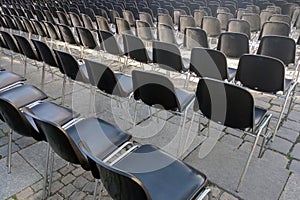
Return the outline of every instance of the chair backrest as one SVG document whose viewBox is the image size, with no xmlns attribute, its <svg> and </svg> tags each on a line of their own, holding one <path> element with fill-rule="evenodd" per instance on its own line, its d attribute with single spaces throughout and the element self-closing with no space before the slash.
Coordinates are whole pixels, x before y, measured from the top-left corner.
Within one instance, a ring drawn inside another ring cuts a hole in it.
<svg viewBox="0 0 300 200">
<path fill-rule="evenodd" d="M 94 37 L 92 33 L 89 29 L 82 27 L 76 27 L 77 33 L 79 37 L 81 45 L 82 45 L 87 48 L 91 49 L 95 49 L 98 46 Z"/>
<path fill-rule="evenodd" d="M 204 16 L 202 20 L 202 29 L 205 30 L 206 33 L 208 37 L 218 37 L 221 33 L 221 28 L 220 21 L 215 17 L 208 16 Z"/>
<path fill-rule="evenodd" d="M 107 52 L 114 55 L 123 55 L 123 53 L 120 48 L 118 43 L 117 43 L 116 39 L 113 34 L 107 31 L 101 30 L 99 32 L 101 39 L 101 43 L 103 46 L 106 52 Z"/>
<path fill-rule="evenodd" d="M 90 82 L 93 86 L 95 86 L 102 91 L 108 94 L 113 95 L 122 96 L 122 91 L 120 87 L 113 71 L 107 66 L 101 63 L 90 60 L 85 59 L 85 62 Z"/>
<path fill-rule="evenodd" d="M 150 40 L 150 41 L 154 39 L 155 39 L 150 26 L 147 22 L 139 20 L 136 20 L 136 30 L 137 36 L 144 40 Z"/>
<path fill-rule="evenodd" d="M 160 74 L 150 72 L 134 70 L 132 72 L 132 76 L 134 92 L 134 96 L 135 100 L 142 100 L 146 105 L 153 106 L 167 110 L 180 110 L 180 105 L 176 96 L 174 85 L 172 83 L 168 78 Z"/>
<path fill-rule="evenodd" d="M 128 10 L 123 10 L 123 14 L 124 20 L 126 20 L 129 24 L 131 26 L 135 26 L 135 20 L 134 16 L 132 12 Z"/>
<path fill-rule="evenodd" d="M 78 14 L 73 12 L 69 12 L 69 13 L 71 24 L 73 27 L 82 26 L 83 26 L 83 23 Z"/>
<path fill-rule="evenodd" d="M 43 140 L 46 138 L 41 134 L 32 126 L 28 120 L 20 110 L 12 103 L 7 100 L 0 98 L 0 115 L 11 129 L 21 135 L 34 138 L 37 140 Z"/>
<path fill-rule="evenodd" d="M 127 20 L 120 18 L 116 17 L 115 19 L 116 23 L 116 33 L 119 34 L 125 34 L 123 33 L 133 34 L 133 33 Z"/>
<path fill-rule="evenodd" d="M 32 41 L 40 56 L 43 61 L 47 64 L 54 67 L 58 67 L 59 68 L 62 73 L 63 71 L 63 70 L 61 66 L 56 57 L 56 56 L 51 48 L 44 42 L 38 40 L 32 39 Z"/>
<path fill-rule="evenodd" d="M 223 80 L 228 79 L 227 65 L 227 61 L 225 55 L 220 51 L 212 49 L 206 48 L 197 47 L 192 49 L 191 54 L 190 67 L 190 71 L 195 73 L 198 77 L 206 77 L 213 78 L 219 80 Z"/>
<path fill-rule="evenodd" d="M 54 17 L 50 11 L 48 10 L 43 10 L 43 11 L 48 22 L 53 23 L 51 24 L 56 24 Z"/>
<path fill-rule="evenodd" d="M 159 14 L 157 18 L 159 19 L 157 20 L 159 24 L 161 23 L 166 24 L 170 26 L 174 29 L 173 25 L 173 21 L 170 15 L 166 14 Z"/>
<path fill-rule="evenodd" d="M 290 25 L 284 22 L 278 22 L 272 21 L 274 22 L 267 21 L 269 22 L 265 22 L 263 26 L 261 31 L 260 32 L 259 39 L 260 39 L 265 36 L 270 35 L 288 36 L 289 36 L 290 30 Z"/>
<path fill-rule="evenodd" d="M 188 27 L 195 27 L 196 25 L 195 26 L 195 21 L 193 17 L 188 15 L 181 15 L 179 18 L 178 30 L 182 33 L 184 33 L 185 29 Z"/>
<path fill-rule="evenodd" d="M 199 27 L 202 27 L 202 20 L 204 16 L 208 16 L 208 13 L 204 10 L 195 10 L 194 13 L 195 25 Z"/>
<path fill-rule="evenodd" d="M 236 19 L 232 19 L 228 21 L 227 27 L 227 31 L 230 32 L 243 33 L 247 35 L 249 39 L 251 38 L 250 25 L 247 21 L 243 20 Z"/>
<path fill-rule="evenodd" d="M 247 35 L 242 33 L 225 32 L 220 34 L 217 47 L 217 49 L 224 53 L 227 57 L 238 58 L 244 54 L 250 53 L 249 52 L 249 39 Z"/>
<path fill-rule="evenodd" d="M 37 20 L 40 21 L 45 21 L 46 19 L 46 18 L 41 10 L 37 9 L 36 8 L 35 13 L 37 17 Z"/>
<path fill-rule="evenodd" d="M 229 13 L 218 13 L 217 16 L 217 18 L 220 22 L 221 28 L 222 30 L 226 30 L 227 29 L 227 25 L 229 20 L 234 18 L 233 14 Z"/>
<path fill-rule="evenodd" d="M 70 24 L 67 17 L 65 13 L 61 11 L 56 11 L 56 15 L 57 13 L 59 23 L 62 24 L 69 26 L 70 26 Z"/>
<path fill-rule="evenodd" d="M 110 32 L 113 33 L 113 32 L 109 26 L 107 19 L 101 16 L 96 16 L 96 23 L 98 27 L 98 30 L 105 30 Z"/>
<path fill-rule="evenodd" d="M 150 27 L 154 27 L 153 18 L 149 13 L 145 12 L 140 12 L 139 14 L 139 18 L 142 22 L 143 21 L 147 22 L 150 26 Z"/>
<path fill-rule="evenodd" d="M 203 47 L 208 48 L 208 42 L 206 33 L 203 29 L 195 27 L 187 27 L 185 30 L 184 36 L 184 40 L 183 45 L 185 47 L 188 49 L 192 49 L 195 47 Z"/>
<path fill-rule="evenodd" d="M 291 38 L 284 36 L 265 36 L 261 39 L 257 53 L 258 54 L 274 57 L 280 59 L 286 66 L 295 62 L 296 44 L 294 40 Z"/>
<path fill-rule="evenodd" d="M 254 101 L 252 95 L 246 89 L 232 84 L 217 80 L 208 78 L 204 78 L 199 80 L 196 92 L 196 100 L 194 106 L 194 111 L 200 110 L 202 114 L 211 120 L 220 124 L 233 128 L 243 129 L 250 128 L 254 128 Z"/>
<path fill-rule="evenodd" d="M 251 89 L 263 92 L 274 93 L 280 91 L 284 91 L 285 85 L 285 67 L 283 62 L 278 59 L 271 57 L 260 55 L 252 55 L 246 54 L 240 58 L 235 80 L 241 82 L 242 85 Z"/>
<path fill-rule="evenodd" d="M 57 124 L 54 123 L 43 119 L 39 119 L 36 117 L 32 116 L 35 123 L 40 132 L 44 134 L 53 151 L 62 158 L 67 161 L 74 164 L 81 164 L 81 165 L 84 169 L 89 170 L 89 165 L 87 160 L 77 145 L 71 138 L 65 130 Z"/>
<path fill-rule="evenodd" d="M 162 23 L 158 23 L 158 31 L 157 36 L 159 41 L 165 42 L 173 44 L 177 44 L 176 38 L 175 36 L 173 27 L 167 24 Z"/>
<path fill-rule="evenodd" d="M 147 63 L 149 63 L 150 62 L 152 58 L 149 58 L 147 51 L 143 42 L 141 39 L 135 36 L 128 34 L 123 34 L 123 40 L 125 48 L 125 53 L 127 53 L 130 58 L 140 62 Z"/>
<path fill-rule="evenodd" d="M 67 76 L 73 80 L 80 81 L 80 82 L 89 83 L 88 77 L 85 76 L 83 69 L 81 69 L 81 67 L 74 56 L 66 52 L 58 50 L 54 50 L 55 53 L 58 58 L 60 63 L 62 66 L 64 72 Z"/>
<path fill-rule="evenodd" d="M 116 18 L 120 18 L 120 17 L 119 13 L 115 10 L 111 10 L 110 9 L 109 14 L 110 23 L 115 24 L 116 24 Z"/>
<path fill-rule="evenodd" d="M 100 174 L 101 180 L 109 195 L 114 199 L 121 199 L 125 200 L 136 199 L 151 199 L 150 195 L 146 188 L 136 177 L 129 173 L 108 165 L 102 161 L 90 152 L 87 147 L 83 147 L 83 151 L 87 157 L 88 160 L 91 166 L 96 166 L 99 174 Z M 113 185 L 116 187 L 111 187 Z"/>
<path fill-rule="evenodd" d="M 11 34 L 5 31 L 0 31 L 1 34 L 3 39 L 5 42 L 5 43 L 10 50 L 16 53 L 21 53 L 20 49 L 17 43 Z"/>
<path fill-rule="evenodd" d="M 153 41 L 152 48 L 153 46 L 153 63 L 157 63 L 161 68 L 174 71 L 180 72 L 184 71 L 184 67 L 182 61 L 182 59 L 180 51 L 176 45 L 169 43 L 158 41 Z"/>
<path fill-rule="evenodd" d="M 26 37 L 19 35 L 14 35 L 14 37 L 16 40 L 21 51 L 21 53 L 30 59 L 31 59 L 39 61 L 41 60 L 39 54 L 34 50 L 32 45 L 28 40 Z"/>
<path fill-rule="evenodd" d="M 33 26 L 31 21 L 30 20 L 26 18 L 22 18 L 23 21 L 26 28 L 27 32 L 33 34 L 37 34 L 37 33 L 34 26 Z"/>
<path fill-rule="evenodd" d="M 269 19 L 273 14 L 273 12 L 266 10 L 262 10 L 260 14 L 261 27 L 261 29 L 263 25 L 266 21 L 270 20 Z"/>
<path fill-rule="evenodd" d="M 6 22 L 6 23 L 10 29 L 12 29 L 16 30 L 17 28 L 16 24 L 13 18 L 9 15 L 4 14 L 3 16 Z"/>
<path fill-rule="evenodd" d="M 59 30 L 55 29 L 57 28 L 53 23 L 49 22 L 44 22 L 46 29 L 50 38 L 54 40 L 59 40 L 61 39 L 60 36 Z"/>
<path fill-rule="evenodd" d="M 91 30 L 95 30 L 95 28 L 93 24 L 93 22 L 90 16 L 86 14 L 81 14 L 82 19 L 84 27 Z"/>
<path fill-rule="evenodd" d="M 241 16 L 241 19 L 247 21 L 250 25 L 250 31 L 252 32 L 256 32 L 260 30 L 260 16 L 258 14 L 250 13 L 246 13 Z"/>
<path fill-rule="evenodd" d="M 22 18 L 14 16 L 15 17 L 13 17 L 18 30 L 24 32 L 26 32 L 26 28 L 24 24 L 23 23 Z"/>
<path fill-rule="evenodd" d="M 47 33 L 46 29 L 43 23 L 37 20 L 32 20 L 32 23 L 35 28 L 36 31 L 39 36 L 44 37 L 49 37 Z"/>
<path fill-rule="evenodd" d="M 77 42 L 73 33 L 70 27 L 66 25 L 62 24 L 60 24 L 58 25 L 59 31 L 63 41 L 67 43 L 77 45 Z"/>
<path fill-rule="evenodd" d="M 277 14 L 272 14 L 274 15 L 270 16 L 269 21 L 273 21 L 284 22 L 288 24 L 291 24 L 291 17 L 287 15 Z"/>
<path fill-rule="evenodd" d="M 93 22 L 94 21 L 96 20 L 96 16 L 94 10 L 92 8 L 86 7 L 85 10 L 85 14 L 89 16 Z"/>
</svg>

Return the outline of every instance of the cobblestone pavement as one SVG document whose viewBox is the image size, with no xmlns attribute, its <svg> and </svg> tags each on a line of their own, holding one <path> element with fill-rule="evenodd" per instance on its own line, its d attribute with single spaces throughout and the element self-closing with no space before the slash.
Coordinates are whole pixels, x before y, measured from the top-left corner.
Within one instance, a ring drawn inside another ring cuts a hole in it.
<svg viewBox="0 0 300 200">
<path fill-rule="evenodd" d="M 196 128 L 192 128 L 193 139 L 190 144 L 184 161 L 208 175 L 209 186 L 212 190 L 214 199 L 226 200 L 243 199 L 300 199 L 299 187 L 300 179 L 300 89 L 298 85 L 294 105 L 292 111 L 287 119 L 280 128 L 274 142 L 270 144 L 262 159 L 253 158 L 243 186 L 239 193 L 235 192 L 237 182 L 251 147 L 252 138 L 247 138 L 246 142 L 238 149 L 241 142 L 241 133 L 235 130 L 213 125 L 212 134 L 216 133 L 219 138 L 217 143 L 209 154 L 203 158 L 199 158 L 199 148 L 205 139 L 197 134 Z M 12 173 L 8 175 L 6 166 L 7 148 L 8 139 L 7 134 L 9 129 L 6 124 L 0 123 L 0 199 L 41 199 L 45 156 L 46 152 L 46 144 L 17 134 L 13 134 L 13 150 Z M 157 123 L 163 120 L 163 125 L 154 135 L 145 137 L 145 132 L 140 131 L 141 127 L 151 126 L 151 123 L 156 123 L 156 119 L 147 119 L 148 111 L 146 107 L 142 109 L 138 116 L 138 126 L 132 130 L 133 103 L 130 105 L 129 114 L 123 106 L 119 107 L 115 100 L 99 93 L 96 98 L 95 114 L 99 117 L 110 122 L 133 135 L 134 140 L 142 144 L 149 143 L 157 145 L 172 154 L 176 151 L 174 144 L 176 136 L 172 135 L 179 130 L 178 125 L 181 119 L 164 112 L 157 112 Z M 59 157 L 55 157 L 53 180 L 51 194 L 47 199 L 93 199 L 94 180 L 90 172 L 86 172 L 79 166 L 67 163 Z M 82 116 L 88 116 L 89 101 L 87 99 L 90 93 L 89 86 L 76 83 L 74 85 L 68 84 L 68 92 L 65 105 L 81 113 Z M 46 82 L 44 90 L 49 97 L 49 101 L 60 103 L 61 97 L 62 76 L 57 70 L 51 69 L 56 71 L 54 76 L 46 72 Z M 254 93 L 256 104 L 268 109 L 274 116 L 270 125 L 271 129 L 275 126 L 276 118 L 278 117 L 282 100 L 270 96 Z M 29 63 L 25 82 L 40 87 L 41 70 Z M 14 63 L 14 72 L 23 74 L 23 63 L 18 57 Z M 3 56 L 1 60 L 1 66 L 9 70 L 10 61 L 8 56 Z M 103 190 L 101 199 L 110 199 L 109 195 Z M 190 110 L 188 118 L 189 125 L 192 112 Z M 180 84 L 180 79 L 175 79 L 175 84 Z"/>
</svg>

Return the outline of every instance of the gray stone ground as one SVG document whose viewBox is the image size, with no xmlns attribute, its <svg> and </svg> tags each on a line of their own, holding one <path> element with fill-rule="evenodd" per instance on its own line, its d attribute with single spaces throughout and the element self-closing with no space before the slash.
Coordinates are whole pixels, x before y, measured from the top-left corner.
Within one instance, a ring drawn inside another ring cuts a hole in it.
<svg viewBox="0 0 300 200">
<path fill-rule="evenodd" d="M 226 200 L 243 199 L 264 199 L 268 200 L 279 199 L 300 199 L 300 136 L 300 89 L 298 85 L 294 105 L 292 111 L 287 119 L 280 128 L 274 142 L 269 146 L 262 159 L 257 158 L 258 148 L 252 161 L 243 186 L 239 193 L 235 192 L 238 181 L 250 150 L 253 139 L 249 137 L 245 143 L 238 149 L 241 142 L 241 133 L 235 130 L 211 124 L 211 138 L 217 138 L 216 144 L 210 139 L 198 134 L 196 125 L 192 126 L 191 136 L 188 140 L 184 161 L 208 175 L 209 186 L 212 190 L 214 199 Z M 8 175 L 6 165 L 8 136 L 9 128 L 5 123 L 0 124 L 0 199 L 41 199 L 46 150 L 46 144 L 17 134 L 13 134 L 13 150 L 12 173 Z M 176 155 L 180 133 L 179 128 L 181 118 L 162 111 L 152 110 L 157 113 L 151 120 L 148 116 L 148 108 L 143 105 L 138 114 L 138 125 L 132 129 L 132 121 L 134 102 L 130 103 L 129 109 L 126 101 L 122 100 L 122 107 L 116 101 L 107 96 L 97 93 L 94 106 L 95 115 L 114 124 L 133 135 L 134 140 L 142 144 L 150 143 L 160 147 L 172 154 Z M 84 171 L 81 167 L 67 163 L 56 155 L 54 165 L 53 182 L 50 199 L 92 199 L 94 180 L 90 172 Z M 83 117 L 91 115 L 89 111 L 90 86 L 76 83 L 72 85 L 68 84 L 68 91 L 65 105 L 81 113 Z M 46 82 L 44 90 L 49 96 L 49 100 L 60 104 L 61 100 L 62 76 L 55 68 L 55 74 L 46 73 Z M 257 105 L 269 109 L 274 116 L 270 126 L 272 130 L 278 117 L 282 100 L 266 95 L 254 94 Z M 29 64 L 26 76 L 26 83 L 40 87 L 41 69 Z M 23 75 L 23 62 L 17 57 L 14 63 L 14 72 Z M 10 61 L 8 56 L 2 56 L 1 61 L 1 66 L 9 70 Z M 211 146 L 211 150 L 204 158 L 200 151 L 205 146 Z M 189 110 L 186 131 L 190 125 L 191 121 L 192 110 Z M 109 195 L 103 190 L 101 199 L 110 199 Z M 178 78 L 173 80 L 176 85 L 182 85 L 182 80 Z M 125 70 L 128 74 L 135 64 L 131 62 L 129 68 Z M 105 59 L 117 59 L 105 54 Z M 98 59 L 100 55 L 87 55 Z M 111 64 L 117 67 L 118 62 Z M 199 122 L 198 114 L 195 121 Z M 201 119 L 202 124 L 206 119 Z M 195 84 L 191 84 L 191 89 Z M 205 133 L 207 129 L 201 131 Z"/>
</svg>

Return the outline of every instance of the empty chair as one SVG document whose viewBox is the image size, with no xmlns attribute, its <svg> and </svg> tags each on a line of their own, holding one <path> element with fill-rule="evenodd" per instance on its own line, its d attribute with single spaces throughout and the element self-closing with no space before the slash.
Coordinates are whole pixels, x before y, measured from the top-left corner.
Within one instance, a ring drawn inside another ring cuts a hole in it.
<svg viewBox="0 0 300 200">
<path fill-rule="evenodd" d="M 284 23 L 291 24 L 291 17 L 287 15 L 277 14 L 272 14 L 274 15 L 270 16 L 269 21 L 286 22 Z"/>
<path fill-rule="evenodd" d="M 125 52 L 129 57 L 130 58 L 141 63 L 142 66 L 142 63 L 148 64 L 148 63 L 152 62 L 152 52 L 147 51 L 143 42 L 141 39 L 135 36 L 128 34 L 123 34 L 123 40 L 125 48 Z"/>
<path fill-rule="evenodd" d="M 230 32 L 243 33 L 247 35 L 249 39 L 251 38 L 250 25 L 247 21 L 243 20 L 236 19 L 232 19 L 228 21 L 227 27 L 227 31 Z"/>
<path fill-rule="evenodd" d="M 135 20 L 134 16 L 131 11 L 127 10 L 123 10 L 123 14 L 124 20 L 126 20 L 128 22 L 129 26 L 134 27 L 135 25 Z"/>
<path fill-rule="evenodd" d="M 158 28 L 157 37 L 159 41 L 165 42 L 178 45 L 178 43 L 176 39 L 173 27 L 169 26 L 168 24 L 158 23 Z"/>
<path fill-rule="evenodd" d="M 143 145 L 140 147 L 135 149 L 119 161 L 112 166 L 104 163 L 100 159 L 92 150 L 86 150 L 84 151 L 91 165 L 96 167 L 100 175 L 102 181 L 111 198 L 116 199 L 167 199 L 186 199 L 192 196 L 200 200 L 201 200 L 208 195 L 210 200 L 212 197 L 209 189 L 206 189 L 206 177 L 200 172 L 186 165 L 182 162 L 156 147 L 151 145 Z M 152 180 L 162 179 L 161 180 L 160 184 L 155 184 Z M 176 182 L 180 183 L 176 187 L 169 182 Z M 151 166 L 147 165 L 147 161 L 152 162 Z M 161 165 L 163 162 L 167 162 L 162 168 Z M 112 189 L 111 185 L 117 186 Z"/>
<path fill-rule="evenodd" d="M 44 22 L 45 27 L 49 36 L 51 40 L 51 42 L 56 41 L 54 40 L 59 40 L 61 39 L 59 31 L 57 27 L 58 26 L 56 26 L 53 24 L 49 22 Z"/>
<path fill-rule="evenodd" d="M 145 12 L 140 12 L 139 14 L 139 18 L 142 22 L 143 21 L 147 22 L 150 26 L 150 27 L 154 27 L 153 18 L 149 13 Z"/>
<path fill-rule="evenodd" d="M 94 36 L 90 30 L 86 28 L 82 27 L 76 27 L 77 33 L 79 37 L 80 42 L 81 44 L 84 48 L 82 50 L 82 53 L 81 57 L 86 57 L 83 55 L 84 53 L 84 49 L 85 47 L 87 49 L 100 50 L 100 48 L 95 39 Z"/>
<path fill-rule="evenodd" d="M 273 12 L 265 10 L 262 10 L 260 14 L 261 27 L 262 29 L 262 27 L 265 22 L 269 20 L 269 19 L 273 14 Z"/>
<path fill-rule="evenodd" d="M 233 14 L 229 13 L 218 13 L 217 16 L 217 18 L 220 22 L 221 30 L 226 30 L 227 28 L 228 21 L 233 18 L 234 18 Z"/>
<path fill-rule="evenodd" d="M 265 24 L 263 26 L 261 31 L 260 32 L 259 39 L 267 35 L 274 35 L 285 36 L 289 36 L 290 31 L 290 27 L 287 23 L 281 22 L 265 22 Z"/>
<path fill-rule="evenodd" d="M 271 94 L 284 98 L 284 103 L 283 101 L 281 112 L 276 125 L 274 131 L 272 135 L 272 140 L 274 140 L 280 125 L 283 119 L 283 115 L 286 108 L 288 106 L 288 110 L 286 116 L 288 116 L 292 105 L 292 101 L 287 105 L 288 99 L 292 99 L 295 94 L 295 88 L 298 82 L 294 82 L 290 79 L 285 79 L 285 67 L 284 63 L 280 60 L 276 58 L 271 57 L 262 55 L 243 55 L 240 59 L 238 69 L 236 75 L 235 80 L 240 82 L 243 86 L 260 92 Z M 279 90 L 284 93 L 282 95 L 278 94 Z"/>
<path fill-rule="evenodd" d="M 174 9 L 174 25 L 177 26 L 179 25 L 180 16 L 182 15 L 186 15 L 186 12 L 184 10 L 180 9 Z"/>
<path fill-rule="evenodd" d="M 147 22 L 139 20 L 136 20 L 136 30 L 137 36 L 141 38 L 142 40 L 151 41 L 155 39 L 150 26 Z"/>
<path fill-rule="evenodd" d="M 36 35 L 37 33 L 35 28 L 32 23 L 32 21 L 26 18 L 22 18 L 24 24 L 29 35 L 29 37 L 30 39 L 32 34 Z"/>
<path fill-rule="evenodd" d="M 23 77 L 19 75 L 12 72 L 4 71 L 0 71 L 0 90 L 1 92 L 6 90 L 10 88 L 23 83 L 26 79 Z"/>
<path fill-rule="evenodd" d="M 188 49 L 192 49 L 196 47 L 203 47 L 208 48 L 208 42 L 206 33 L 203 29 L 194 27 L 188 27 L 185 29 L 184 38 L 183 46 Z"/>
<path fill-rule="evenodd" d="M 221 28 L 220 21 L 215 17 L 208 16 L 204 16 L 202 22 L 202 28 L 206 33 L 208 37 L 218 37 L 221 33 Z"/>
<path fill-rule="evenodd" d="M 247 35 L 242 33 L 224 32 L 226 33 L 221 33 L 221 34 L 218 41 L 217 49 L 224 53 L 227 57 L 232 58 L 239 58 L 244 54 L 250 53 L 249 52 L 249 40 Z"/>
<path fill-rule="evenodd" d="M 99 31 L 100 30 L 105 30 L 110 32 L 113 33 L 113 32 L 110 27 L 108 23 L 107 19 L 101 16 L 96 16 L 96 23 Z"/>
<path fill-rule="evenodd" d="M 3 18 L 4 18 L 7 25 L 10 30 L 11 28 L 11 32 L 13 30 L 17 30 L 17 28 L 16 24 L 14 20 L 10 15 L 5 15 L 4 13 Z"/>
<path fill-rule="evenodd" d="M 161 14 L 159 15 L 158 16 L 158 24 L 166 24 L 172 27 L 172 29 L 174 29 L 173 22 L 173 21 L 170 15 L 166 14 Z"/>
<path fill-rule="evenodd" d="M 246 13 L 241 16 L 241 19 L 247 21 L 250 25 L 250 31 L 253 32 L 258 32 L 260 29 L 260 16 L 257 14 L 250 13 Z"/>
<path fill-rule="evenodd" d="M 73 33 L 70 27 L 62 24 L 59 24 L 58 26 L 61 37 L 64 42 L 65 42 L 67 48 L 68 46 L 69 48 L 68 44 L 74 45 L 78 45 L 78 42 Z"/>
<path fill-rule="evenodd" d="M 43 10 L 44 13 L 47 21 L 53 24 L 56 24 L 56 22 L 52 13 L 48 10 Z"/>
<path fill-rule="evenodd" d="M 92 21 L 96 21 L 96 16 L 94 10 L 91 8 L 87 7 L 86 6 L 85 11 L 84 13 L 90 17 Z"/>
<path fill-rule="evenodd" d="M 71 24 L 74 28 L 75 27 L 79 26 L 83 26 L 83 23 L 78 14 L 74 13 L 75 12 L 71 12 L 69 13 Z"/>
<path fill-rule="evenodd" d="M 127 20 L 120 18 L 117 17 L 115 20 L 116 24 L 116 33 L 119 34 L 123 34 L 125 33 L 134 35 L 133 34 L 133 33 Z"/>
<path fill-rule="evenodd" d="M 254 152 L 259 140 L 260 136 L 264 137 L 259 154 L 259 158 L 263 155 L 263 151 L 266 141 L 270 137 L 267 133 L 267 128 L 272 115 L 268 114 L 266 110 L 256 107 L 255 108 L 254 100 L 251 94 L 243 88 L 236 85 L 213 79 L 208 78 L 204 78 L 199 80 L 196 92 L 196 100 L 194 106 L 194 111 L 196 112 L 200 110 L 203 115 L 209 120 L 225 126 L 240 130 L 244 133 L 255 138 L 254 142 L 241 176 L 237 189 L 239 191 L 242 185 Z M 194 119 L 194 114 L 192 120 Z M 208 127 L 209 132 L 210 127 Z"/>
<path fill-rule="evenodd" d="M 23 22 L 22 18 L 18 17 L 13 17 L 18 30 L 19 30 L 21 34 L 21 32 L 26 32 L 26 28 Z"/>
<path fill-rule="evenodd" d="M 134 92 L 134 98 L 136 101 L 140 100 L 147 105 L 157 108 L 166 110 L 178 115 L 183 116 L 183 121 L 181 129 L 181 134 L 178 151 L 178 156 L 182 155 L 181 142 L 182 137 L 185 130 L 184 128 L 186 123 L 187 111 L 192 104 L 194 99 L 194 94 L 185 91 L 174 87 L 173 83 L 169 79 L 163 75 L 157 73 L 151 72 L 142 71 L 134 70 L 132 72 L 132 76 Z M 136 122 L 137 103 L 135 107 L 134 120 L 134 127 Z"/>
<path fill-rule="evenodd" d="M 219 80 L 226 80 L 230 81 L 234 78 L 235 74 L 235 70 L 230 68 L 227 68 L 227 62 L 226 57 L 221 51 L 213 49 L 198 47 L 197 48 L 193 48 L 191 52 L 190 68 L 190 72 L 196 76 L 199 77 L 207 77 Z"/>
<path fill-rule="evenodd" d="M 93 22 L 89 15 L 83 14 L 81 14 L 82 19 L 84 27 L 91 30 L 91 31 L 95 31 L 97 30 L 93 24 Z"/>
<path fill-rule="evenodd" d="M 158 66 L 164 69 L 174 71 L 181 73 L 187 72 L 189 67 L 189 60 L 185 59 L 182 58 L 181 55 L 180 51 L 176 45 L 164 42 L 157 41 L 153 41 L 153 46 L 152 44 L 153 50 L 153 63 L 159 64 L 158 65 Z"/>
<path fill-rule="evenodd" d="M 36 9 L 35 12 L 36 16 L 38 21 L 45 21 L 46 19 L 46 18 L 41 10 Z M 28 16 L 27 18 L 29 18 Z"/>
<path fill-rule="evenodd" d="M 115 24 L 116 24 L 116 18 L 120 18 L 120 17 L 119 13 L 115 10 L 110 10 L 109 15 L 110 23 Z"/>
<path fill-rule="evenodd" d="M 198 27 L 202 27 L 202 20 L 204 16 L 208 16 L 208 13 L 204 10 L 195 10 L 194 13 L 195 25 Z"/>
<path fill-rule="evenodd" d="M 37 20 L 32 20 L 32 23 L 35 28 L 37 35 L 39 35 L 39 38 L 42 39 L 42 37 L 49 37 L 49 36 L 45 27 L 43 23 Z"/>
<path fill-rule="evenodd" d="M 185 29 L 185 28 L 190 27 L 195 27 L 195 21 L 193 17 L 188 15 L 182 15 L 181 17 L 180 15 L 178 29 L 181 33 L 184 33 Z"/>
<path fill-rule="evenodd" d="M 62 24 L 69 26 L 70 26 L 70 24 L 66 14 L 64 12 L 60 11 L 56 11 L 56 15 L 57 13 L 59 23 Z"/>
</svg>

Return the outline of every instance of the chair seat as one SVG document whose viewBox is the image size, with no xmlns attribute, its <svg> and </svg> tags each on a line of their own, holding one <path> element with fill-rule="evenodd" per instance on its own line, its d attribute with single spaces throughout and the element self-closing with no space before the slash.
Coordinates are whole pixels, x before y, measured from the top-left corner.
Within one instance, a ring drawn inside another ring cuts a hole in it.
<svg viewBox="0 0 300 200">
<path fill-rule="evenodd" d="M 10 102 L 14 104 L 17 108 L 20 108 L 30 104 L 39 100 L 43 100 L 47 98 L 47 95 L 40 90 L 34 86 L 28 85 L 21 85 L 23 86 L 16 87 L 6 91 L 0 94 L 0 98 L 5 99 Z"/>
<path fill-rule="evenodd" d="M 1 71 L 0 74 L 0 89 L 2 89 L 8 86 L 18 82 L 25 81 L 25 78 L 22 77 L 14 73 L 5 71 Z"/>
<path fill-rule="evenodd" d="M 127 97 L 133 92 L 133 88 L 132 79 L 130 76 L 125 75 L 121 73 L 115 73 L 115 75 L 118 81 L 120 86 L 122 89 L 124 93 L 123 95 L 120 96 Z"/>
<path fill-rule="evenodd" d="M 98 118 L 88 118 L 83 120 L 82 120 L 77 123 L 66 130 L 68 134 L 78 146 L 82 142 L 87 143 L 83 145 L 89 147 L 90 151 L 96 156 L 100 159 L 103 159 L 115 150 L 119 146 L 130 139 L 132 137 L 121 130 L 110 124 Z"/>
<path fill-rule="evenodd" d="M 150 195 L 152 200 L 163 199 L 170 199 L 174 200 L 185 199 L 192 199 L 193 195 L 197 194 L 205 185 L 206 181 L 206 177 L 202 174 L 184 164 L 184 163 L 169 155 L 163 151 L 151 145 L 143 145 L 122 159 L 113 166 L 131 174 L 141 181 L 148 191 Z"/>
<path fill-rule="evenodd" d="M 180 112 L 184 111 L 186 108 L 194 98 L 196 96 L 192 93 L 190 93 L 186 91 L 182 90 L 178 88 L 175 89 L 176 95 L 177 96 L 180 106 Z"/>
<path fill-rule="evenodd" d="M 254 119 L 255 124 L 255 128 L 257 128 L 260 124 L 266 115 L 267 111 L 266 110 L 261 108 L 255 107 L 255 121 Z"/>
<path fill-rule="evenodd" d="M 237 70 L 233 68 L 228 68 L 228 81 L 234 80 L 233 79 L 235 76 Z"/>
</svg>

